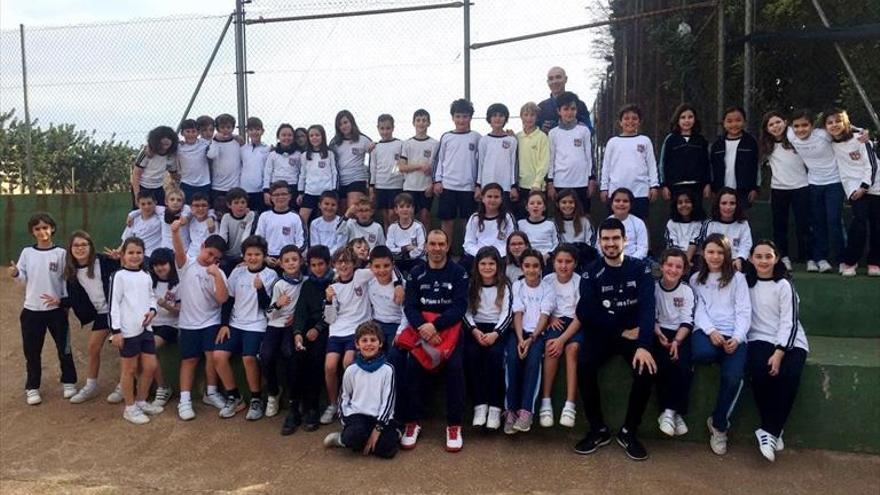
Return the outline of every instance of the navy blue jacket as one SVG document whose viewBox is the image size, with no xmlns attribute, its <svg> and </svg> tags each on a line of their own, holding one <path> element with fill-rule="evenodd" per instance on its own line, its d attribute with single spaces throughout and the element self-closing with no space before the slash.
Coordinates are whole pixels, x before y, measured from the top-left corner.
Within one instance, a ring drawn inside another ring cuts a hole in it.
<svg viewBox="0 0 880 495">
<path fill-rule="evenodd" d="M 759 152 L 757 140 L 747 132 L 743 132 L 736 153 L 735 164 L 736 190 L 742 192 L 759 191 L 760 187 L 758 180 Z M 716 192 L 724 186 L 725 172 L 726 137 L 722 134 L 713 144 L 710 151 L 710 158 L 712 170 L 712 190 Z"/>
<path fill-rule="evenodd" d="M 701 135 L 697 134 L 693 135 L 687 140 L 679 133 L 669 133 L 662 144 L 660 156 L 660 182 L 662 186 L 669 187 L 682 182 L 694 182 L 702 187 L 711 182 L 711 170 L 709 160 L 708 141 Z"/>
<path fill-rule="evenodd" d="M 66 281 L 68 295 L 61 302 L 61 308 L 71 308 L 82 325 L 84 325 L 94 322 L 98 314 L 88 295 L 75 276 L 74 278 Z M 119 269 L 120 265 L 119 261 L 110 258 L 101 253 L 96 253 L 96 259 L 100 268 L 102 285 L 105 297 L 109 306 L 110 298 L 110 283 L 113 273 Z"/>
<path fill-rule="evenodd" d="M 576 309 L 576 314 L 588 336 L 592 333 L 612 333 L 606 337 L 619 334 L 625 330 L 639 327 L 637 342 L 638 346 L 650 350 L 654 337 L 655 307 L 654 282 L 649 265 L 642 260 L 625 256 L 621 267 L 612 267 L 606 264 L 603 257 L 592 263 L 582 275 L 579 302 Z"/>
<path fill-rule="evenodd" d="M 417 328 L 426 322 L 421 313 L 425 311 L 441 314 L 434 322 L 434 326 L 439 330 L 447 328 L 461 321 L 465 314 L 467 306 L 468 277 L 463 267 L 449 259 L 442 269 L 431 269 L 427 263 L 417 265 L 409 274 L 405 290 L 404 313 L 411 327 Z"/>
</svg>

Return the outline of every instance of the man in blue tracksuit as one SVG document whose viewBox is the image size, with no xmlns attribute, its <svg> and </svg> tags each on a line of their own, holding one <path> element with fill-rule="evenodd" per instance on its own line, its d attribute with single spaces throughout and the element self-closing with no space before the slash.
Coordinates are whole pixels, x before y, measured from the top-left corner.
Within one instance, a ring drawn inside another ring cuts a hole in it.
<svg viewBox="0 0 880 495">
<path fill-rule="evenodd" d="M 656 364 L 649 350 L 653 345 L 655 313 L 654 282 L 649 265 L 643 261 L 623 255 L 626 238 L 625 226 L 619 220 L 612 217 L 603 221 L 598 230 L 598 238 L 603 257 L 591 264 L 582 276 L 579 302 L 575 313 L 583 328 L 585 340 L 578 365 L 578 381 L 590 429 L 586 437 L 576 445 L 575 451 L 580 454 L 588 454 L 611 442 L 610 432 L 602 416 L 597 373 L 611 355 L 621 355 L 632 368 L 632 382 L 625 422 L 617 436 L 617 441 L 632 460 L 643 460 L 647 458 L 646 450 L 635 435 L 650 396 Z"/>
<path fill-rule="evenodd" d="M 426 343 L 434 343 L 439 337 L 438 332 L 460 324 L 466 310 L 468 281 L 466 273 L 462 267 L 448 258 L 449 238 L 442 230 L 433 230 L 427 236 L 426 245 L 427 263 L 417 266 L 411 271 L 407 280 L 404 307 L 405 317 L 413 329 L 417 329 L 422 340 Z M 454 350 L 442 367 L 441 373 L 445 376 L 446 392 L 447 437 L 446 450 L 454 453 L 462 448 L 461 428 L 464 406 L 464 378 L 461 333 Z M 419 422 L 424 416 L 425 395 L 423 389 L 430 375 L 413 356 L 407 355 L 402 397 L 405 407 L 401 408 L 401 420 L 406 424 L 400 446 L 404 449 L 411 449 L 415 447 L 420 430 Z M 426 321 L 422 312 L 434 313 L 440 315 L 431 323 Z"/>
</svg>

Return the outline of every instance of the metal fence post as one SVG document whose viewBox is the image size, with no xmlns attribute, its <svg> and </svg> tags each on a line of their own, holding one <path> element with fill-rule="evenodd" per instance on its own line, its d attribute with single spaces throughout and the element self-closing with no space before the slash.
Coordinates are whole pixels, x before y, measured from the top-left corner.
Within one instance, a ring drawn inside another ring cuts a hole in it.
<svg viewBox="0 0 880 495">
<path fill-rule="evenodd" d="M 245 24 L 244 20 L 245 16 L 243 5 L 247 0 L 236 0 L 235 19 L 235 51 L 236 73 L 236 85 L 237 115 L 239 134 L 243 136 L 245 132 L 247 113 L 247 108 L 246 97 L 247 93 L 246 84 L 245 49 L 245 41 L 244 36 Z"/>
<path fill-rule="evenodd" d="M 20 23 L 20 38 L 23 88 L 23 100 L 25 116 L 26 137 L 25 142 L 25 156 L 27 175 L 27 186 L 29 194 L 35 194 L 34 170 L 32 156 L 32 142 L 31 123 L 29 109 L 28 95 L 27 72 L 24 25 Z"/>
<path fill-rule="evenodd" d="M 463 53 L 464 75 L 464 98 L 470 101 L 470 81 L 471 77 L 470 76 L 470 49 L 470 0 L 465 0 L 463 3 L 463 34 L 464 42 Z"/>
</svg>

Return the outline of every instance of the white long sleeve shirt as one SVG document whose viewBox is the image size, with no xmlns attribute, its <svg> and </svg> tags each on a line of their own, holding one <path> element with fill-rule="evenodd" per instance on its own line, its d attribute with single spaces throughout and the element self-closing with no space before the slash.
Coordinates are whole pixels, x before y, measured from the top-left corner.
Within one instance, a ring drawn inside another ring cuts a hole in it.
<svg viewBox="0 0 880 495">
<path fill-rule="evenodd" d="M 399 221 L 394 223 L 389 226 L 387 234 L 386 244 L 393 254 L 398 255 L 401 253 L 404 247 L 409 247 L 409 259 L 421 258 L 425 251 L 426 235 L 426 230 L 423 224 L 417 220 L 413 220 L 411 224 L 405 228 L 401 226 Z"/>
<path fill-rule="evenodd" d="M 563 219 L 563 229 L 560 235 L 563 243 L 575 243 L 592 244 L 593 234 L 593 229 L 588 218 L 586 217 L 581 217 L 578 219 L 573 219 L 569 220 Z M 575 221 L 578 221 L 581 227 L 580 233 L 577 233 L 575 229 Z"/>
<path fill-rule="evenodd" d="M 169 222 L 166 218 L 167 207 L 159 205 L 155 207 L 155 215 L 160 219 L 161 227 L 161 237 L 159 247 L 173 249 L 173 245 L 172 234 L 170 226 L 173 221 Z M 183 205 L 179 215 L 180 218 L 190 219 L 192 215 L 189 205 Z M 189 246 L 190 242 L 189 233 L 188 229 L 185 228 L 181 230 L 185 247 Z M 132 222 L 141 215 L 140 211 L 133 209 L 128 216 Z"/>
<path fill-rule="evenodd" d="M 512 324 L 513 314 L 513 290 L 508 282 L 504 287 L 504 293 L 501 299 L 501 304 L 497 304 L 498 287 L 494 285 L 490 286 L 483 286 L 480 288 L 479 299 L 475 309 L 468 308 L 465 314 L 465 319 L 471 327 L 476 327 L 477 324 L 493 324 L 493 330 L 499 333 L 503 333 Z M 477 280 L 470 283 L 479 283 Z"/>
<path fill-rule="evenodd" d="M 322 245 L 327 247 L 331 254 L 341 247 L 345 246 L 347 242 L 344 233 L 339 232 L 339 227 L 343 220 L 342 217 L 337 215 L 329 221 L 320 216 L 311 221 L 309 233 L 309 245 L 312 246 Z"/>
<path fill-rule="evenodd" d="M 736 272 L 730 282 L 723 288 L 719 286 L 720 273 L 709 273 L 705 284 L 698 283 L 697 278 L 699 274 L 695 273 L 690 280 L 690 284 L 696 295 L 695 327 L 707 335 L 717 331 L 727 337 L 734 337 L 741 343 L 745 342 L 751 323 L 751 305 L 748 286 L 744 274 Z"/>
<path fill-rule="evenodd" d="M 327 157 L 322 158 L 319 152 L 303 153 L 302 162 L 302 166 L 299 177 L 298 188 L 300 194 L 307 194 L 313 196 L 319 196 L 326 191 L 335 191 L 339 184 L 339 173 L 336 162 L 335 155 L 329 151 Z"/>
<path fill-rule="evenodd" d="M 560 242 L 560 238 L 554 222 L 549 217 L 537 222 L 534 222 L 527 218 L 518 221 L 517 224 L 519 230 L 527 234 L 531 247 L 546 255 L 556 249 Z"/>
<path fill-rule="evenodd" d="M 664 235 L 665 245 L 667 248 L 674 247 L 686 251 L 690 246 L 699 244 L 703 223 L 698 221 L 686 222 L 676 222 L 671 219 L 667 221 Z"/>
<path fill-rule="evenodd" d="M 731 244 L 733 257 L 745 260 L 749 258 L 751 249 L 753 244 L 750 226 L 748 221 L 733 222 L 725 222 L 718 220 L 707 220 L 704 224 L 700 237 L 699 244 L 702 244 L 709 235 L 715 233 L 719 233 L 725 235 L 729 240 Z"/>
<path fill-rule="evenodd" d="M 331 150 L 336 156 L 336 161 L 338 165 L 339 177 L 339 184 L 344 186 L 360 181 L 366 182 L 370 176 L 365 161 L 368 153 L 367 149 L 373 140 L 362 134 L 355 140 L 344 139 L 341 143 L 331 146 Z"/>
<path fill-rule="evenodd" d="M 340 397 L 340 410 L 343 424 L 346 417 L 359 414 L 375 418 L 379 424 L 386 425 L 393 419 L 396 396 L 395 372 L 392 365 L 386 362 L 375 371 L 369 372 L 354 364 L 346 368 L 343 376 Z"/>
<path fill-rule="evenodd" d="M 242 256 L 241 247 L 241 243 L 255 231 L 257 216 L 256 212 L 250 210 L 241 218 L 237 218 L 230 212 L 223 215 L 217 232 L 227 243 L 227 248 L 226 255 L 237 258 Z"/>
<path fill-rule="evenodd" d="M 434 169 L 433 181 L 441 183 L 445 189 L 456 191 L 473 191 L 476 182 L 479 163 L 479 156 L 478 147 L 481 135 L 474 131 L 460 132 L 451 131 L 443 134 L 440 139 Z"/>
<path fill-rule="evenodd" d="M 271 291 L 273 286 L 278 278 L 277 273 L 271 268 L 265 267 L 254 273 L 246 266 L 238 266 L 232 271 L 227 282 L 229 297 L 234 299 L 233 307 L 229 325 L 240 330 L 256 332 L 265 332 L 268 324 L 268 319 L 265 311 L 259 307 L 258 291 L 263 291 L 267 298 L 271 298 Z M 254 284 L 257 277 L 261 279 L 262 289 L 256 289 Z"/>
<path fill-rule="evenodd" d="M 404 142 L 402 146 L 401 159 L 409 165 L 432 165 L 431 171 L 426 173 L 423 171 L 404 172 L 404 178 L 403 191 L 416 191 L 423 192 L 432 185 L 433 166 L 439 147 L 439 142 L 435 139 L 428 137 L 421 139 L 413 137 Z"/>
<path fill-rule="evenodd" d="M 241 172 L 240 177 L 240 187 L 249 193 L 256 193 L 263 191 L 264 177 L 264 172 L 268 155 L 270 150 L 268 145 L 262 143 L 258 144 L 248 143 L 240 147 Z"/>
<path fill-rule="evenodd" d="M 808 177 L 808 172 L 803 158 L 796 152 L 794 148 L 786 149 L 781 142 L 776 142 L 773 150 L 767 159 L 771 169 L 771 188 L 778 190 L 790 190 L 803 188 L 809 186 Z"/>
<path fill-rule="evenodd" d="M 26 285 L 25 291 L 24 308 L 31 311 L 49 311 L 57 308 L 48 306 L 42 298 L 43 293 L 60 300 L 67 296 L 66 284 L 63 278 L 63 272 L 67 255 L 65 249 L 57 246 L 41 249 L 35 245 L 23 248 L 16 265 L 18 272 L 16 280 Z"/>
<path fill-rule="evenodd" d="M 179 143 L 177 155 L 181 179 L 181 183 L 193 186 L 203 186 L 211 184 L 210 167 L 207 155 L 207 150 L 209 146 L 210 142 L 199 137 L 194 143 L 190 144 L 183 141 Z"/>
<path fill-rule="evenodd" d="M 368 269 L 359 269 L 354 272 L 352 279 L 346 282 L 337 281 L 330 285 L 336 293 L 331 303 L 325 305 L 324 312 L 325 320 L 329 325 L 329 337 L 346 337 L 354 334 L 358 325 L 371 319 L 372 313 L 368 292 L 368 283 L 375 278 L 372 272 Z"/>
<path fill-rule="evenodd" d="M 217 226 L 218 222 L 213 218 L 213 209 L 210 214 L 201 220 L 191 217 L 185 226 L 189 240 L 187 251 L 188 257 L 197 257 L 202 245 L 207 238 L 217 232 Z"/>
<path fill-rule="evenodd" d="M 787 137 L 805 163 L 808 171 L 808 180 L 810 185 L 827 185 L 840 182 L 834 154 L 831 144 L 831 138 L 825 130 L 819 129 L 813 129 L 810 135 L 805 139 L 801 139 L 796 136 L 793 129 L 789 127 L 787 131 Z"/>
<path fill-rule="evenodd" d="M 752 310 L 751 325 L 747 337 L 749 342 L 760 340 L 788 350 L 797 347 L 809 352 L 809 347 L 803 326 L 799 320 L 799 299 L 794 287 L 789 280 L 758 279 L 755 285 L 749 289 Z"/>
<path fill-rule="evenodd" d="M 264 171 L 262 188 L 264 192 L 268 192 L 271 184 L 278 181 L 285 181 L 290 186 L 298 187 L 303 157 L 301 152 L 297 151 L 280 153 L 276 150 L 272 150 L 267 156 Z"/>
<path fill-rule="evenodd" d="M 212 189 L 218 191 L 227 191 L 239 186 L 242 166 L 240 151 L 241 146 L 236 139 L 231 138 L 227 141 L 218 141 L 216 138 L 211 141 L 207 151 L 207 156 L 212 162 Z"/>
<path fill-rule="evenodd" d="M 619 188 L 628 188 L 636 198 L 648 197 L 650 188 L 659 187 L 658 170 L 653 145 L 649 137 L 642 135 L 633 136 L 614 136 L 606 144 L 600 177 L 600 190 L 611 192 Z"/>
<path fill-rule="evenodd" d="M 836 142 L 832 144 L 841 181 L 847 198 L 864 184 L 868 186 L 868 194 L 875 195 L 880 195 L 880 181 L 877 176 L 878 161 L 875 150 L 870 143 L 860 143 L 857 136 L 854 136 L 846 142 Z"/>
<path fill-rule="evenodd" d="M 152 331 L 152 326 L 144 327 L 143 323 L 146 315 L 151 311 L 157 311 L 157 306 L 152 284 L 151 276 L 142 270 L 123 268 L 114 273 L 111 280 L 110 293 L 110 308 L 109 323 L 112 331 L 121 332 L 124 338 L 136 337 L 146 330 Z"/>
<path fill-rule="evenodd" d="M 305 278 L 294 279 L 283 276 L 276 280 L 271 289 L 271 305 L 267 312 L 268 319 L 268 326 L 274 328 L 282 328 L 286 327 L 287 319 L 294 315 L 297 302 L 301 293 L 303 284 Z M 279 298 L 285 294 L 290 298 L 288 304 L 276 309 L 275 306 Z"/>
<path fill-rule="evenodd" d="M 393 190 L 403 188 L 404 178 L 398 167 L 398 162 L 402 153 L 402 148 L 403 142 L 395 138 L 388 141 L 380 141 L 376 143 L 374 148 L 369 154 L 369 163 L 370 185 L 378 189 Z"/>
<path fill-rule="evenodd" d="M 369 245 L 369 249 L 371 250 L 378 245 L 386 245 L 386 237 L 382 225 L 372 220 L 368 225 L 363 225 L 354 218 L 344 219 L 339 225 L 338 228 L 339 235 L 344 239 L 346 243 L 358 238 L 364 238 Z"/>
<path fill-rule="evenodd" d="M 491 183 L 498 183 L 505 192 L 509 192 L 518 182 L 517 155 L 517 138 L 508 135 L 498 136 L 488 134 L 481 137 L 478 146 L 478 170 L 477 185 L 484 186 Z"/>
<path fill-rule="evenodd" d="M 678 330 L 681 326 L 693 330 L 694 322 L 696 303 L 696 294 L 688 284 L 681 281 L 673 288 L 668 290 L 664 287 L 659 279 L 655 286 L 655 302 L 656 322 L 661 328 L 669 330 Z"/>
<path fill-rule="evenodd" d="M 375 277 L 367 282 L 367 292 L 371 306 L 372 318 L 378 322 L 387 323 L 399 323 L 403 317 L 403 306 L 394 302 L 394 294 L 397 286 L 391 281 L 383 285 Z M 390 347 L 390 342 L 385 344 Z"/>
<path fill-rule="evenodd" d="M 121 236 L 123 241 L 129 237 L 133 236 L 143 240 L 145 247 L 145 255 L 150 256 L 154 250 L 162 246 L 162 220 L 158 213 L 154 213 L 151 217 L 144 219 L 138 211 L 132 221 L 132 225 L 125 228 Z"/>
<path fill-rule="evenodd" d="M 255 233 L 265 238 L 268 244 L 268 254 L 271 256 L 278 256 L 283 248 L 288 245 L 296 245 L 301 251 L 305 245 L 305 236 L 300 216 L 296 213 L 289 210 L 285 212 L 278 212 L 271 210 L 262 213 L 258 218 Z"/>
<path fill-rule="evenodd" d="M 579 123 L 568 128 L 562 124 L 550 130 L 548 137 L 550 142 L 550 158 L 547 176 L 548 180 L 552 181 L 556 189 L 586 187 L 593 172 L 593 161 L 591 147 L 591 132 L 585 125 Z"/>
<path fill-rule="evenodd" d="M 530 287 L 523 278 L 514 282 L 512 291 L 513 295 L 513 300 L 512 313 L 523 313 L 522 324 L 524 334 L 530 334 L 535 331 L 539 322 L 541 315 L 545 315 L 550 316 L 554 310 L 556 305 L 556 296 L 552 285 L 543 280 L 539 282 L 538 287 Z"/>
<path fill-rule="evenodd" d="M 497 217 L 483 219 L 482 228 L 479 222 L 479 214 L 474 212 L 469 219 L 465 228 L 465 238 L 463 248 L 466 253 L 475 257 L 479 249 L 486 246 L 493 246 L 497 248 L 502 257 L 506 255 L 506 242 L 509 235 L 517 229 L 517 224 L 512 215 L 507 214 L 499 229 Z"/>
</svg>

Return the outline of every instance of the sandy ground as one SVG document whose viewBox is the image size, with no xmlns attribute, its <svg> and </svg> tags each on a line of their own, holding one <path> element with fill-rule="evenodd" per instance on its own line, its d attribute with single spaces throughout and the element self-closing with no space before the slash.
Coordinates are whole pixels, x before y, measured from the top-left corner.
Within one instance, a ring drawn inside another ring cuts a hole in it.
<svg viewBox="0 0 880 495">
<path fill-rule="evenodd" d="M 753 444 L 733 444 L 727 457 L 713 456 L 707 445 L 675 441 L 646 441 L 651 458 L 643 463 L 630 462 L 615 443 L 588 457 L 575 456 L 570 450 L 582 432 L 538 431 L 512 438 L 464 430 L 465 449 L 455 456 L 442 451 L 442 423 L 435 421 L 427 425 L 417 448 L 390 461 L 360 457 L 347 451 L 323 449 L 321 440 L 332 428 L 280 437 L 281 416 L 248 424 L 241 415 L 231 420 L 220 420 L 214 410 L 197 403 L 197 419 L 186 424 L 177 419 L 174 401 L 168 411 L 146 426 L 135 427 L 121 419 L 121 408 L 98 400 L 75 406 L 61 399 L 54 345 L 48 339 L 44 349 L 43 404 L 35 407 L 25 405 L 22 388 L 24 373 L 18 318 L 23 292 L 4 275 L 0 281 L 0 458 L 0 490 L 3 494 L 34 493 L 144 493 L 151 492 L 314 493 L 587 493 L 844 493 L 848 495 L 880 493 L 880 456 L 786 449 L 772 466 L 761 458 Z M 100 382 L 106 394 L 117 376 L 116 351 L 104 348 L 105 363 Z M 85 371 L 85 332 L 72 322 L 77 369 Z"/>
</svg>

